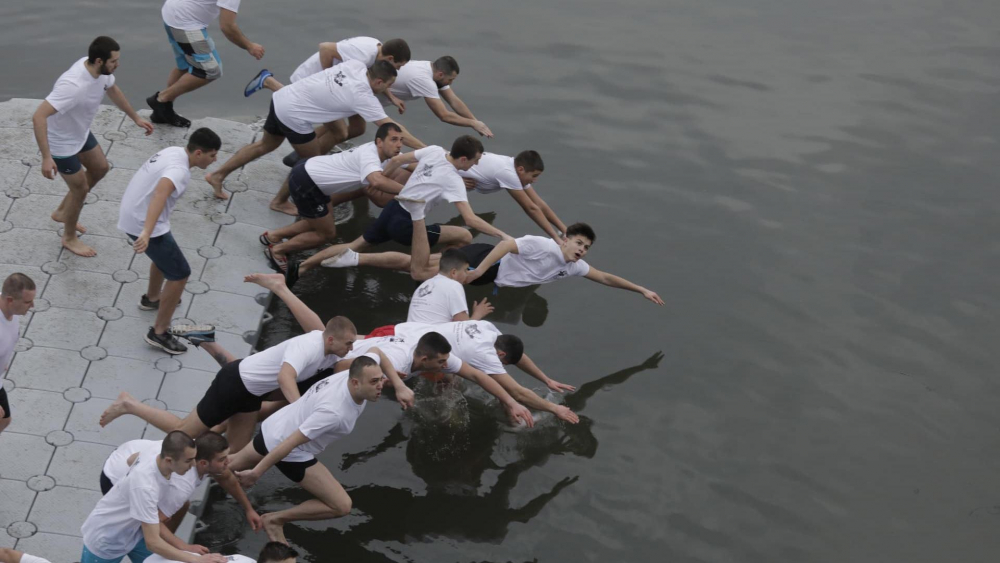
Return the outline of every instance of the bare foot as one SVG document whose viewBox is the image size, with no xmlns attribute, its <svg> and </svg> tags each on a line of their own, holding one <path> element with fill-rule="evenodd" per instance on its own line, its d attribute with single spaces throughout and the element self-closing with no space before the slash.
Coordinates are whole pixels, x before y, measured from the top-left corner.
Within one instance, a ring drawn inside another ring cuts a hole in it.
<svg viewBox="0 0 1000 563">
<path fill-rule="evenodd" d="M 274 513 L 267 513 L 261 517 L 264 529 L 270 541 L 276 541 L 287 545 L 288 543 L 283 531 L 283 525 L 279 523 L 275 522 Z"/>
<path fill-rule="evenodd" d="M 270 205 L 271 210 L 283 213 L 294 216 L 298 216 L 298 211 L 294 203 L 290 201 L 286 200 L 285 202 L 279 203 L 272 201 Z"/>
<path fill-rule="evenodd" d="M 285 286 L 284 274 L 273 273 L 269 274 L 261 273 L 255 273 L 245 276 L 244 282 L 249 283 L 254 283 L 273 292 Z"/>
<path fill-rule="evenodd" d="M 137 401 L 129 393 L 122 391 L 118 397 L 102 414 L 99 422 L 101 427 L 105 427 L 121 415 L 127 414 L 128 404 Z"/>
<path fill-rule="evenodd" d="M 213 188 L 213 194 L 215 198 L 222 200 L 226 200 L 230 198 L 229 194 L 222 190 Z"/>
<path fill-rule="evenodd" d="M 64 223 L 65 220 L 61 218 L 61 217 L 57 212 L 53 212 L 51 216 L 52 220 L 58 223 Z M 81 224 L 77 223 L 76 227 L 76 231 L 82 234 L 86 233 L 87 229 Z"/>
<path fill-rule="evenodd" d="M 212 172 L 205 175 L 204 180 L 212 186 L 217 198 L 219 193 L 223 193 L 223 184 L 224 178 L 220 178 L 216 176 L 216 172 Z"/>
<path fill-rule="evenodd" d="M 75 237 L 72 239 L 68 240 L 64 237 L 62 240 L 62 246 L 73 253 L 83 257 L 93 257 L 97 254 L 95 250 L 82 242 Z"/>
</svg>

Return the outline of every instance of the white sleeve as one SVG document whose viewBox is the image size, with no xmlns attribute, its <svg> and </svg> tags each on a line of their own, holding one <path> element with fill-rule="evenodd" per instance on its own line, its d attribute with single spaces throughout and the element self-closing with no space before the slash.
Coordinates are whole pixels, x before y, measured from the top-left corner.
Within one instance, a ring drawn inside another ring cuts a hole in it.
<svg viewBox="0 0 1000 563">
<path fill-rule="evenodd" d="M 463 362 L 461 358 L 454 354 L 450 354 L 445 369 L 446 372 L 451 373 L 457 373 L 462 368 Z"/>
<path fill-rule="evenodd" d="M 58 112 L 65 112 L 73 108 L 78 102 L 78 86 L 69 80 L 58 80 L 55 85 L 52 91 L 45 99 Z"/>
<path fill-rule="evenodd" d="M 461 285 L 449 284 L 450 288 L 447 296 L 448 300 L 447 304 L 448 308 L 448 316 L 452 317 L 456 314 L 463 312 L 468 313 L 468 307 L 464 290 Z"/>
<path fill-rule="evenodd" d="M 518 254 L 527 259 L 531 259 L 544 252 L 544 247 L 538 243 L 537 239 L 541 237 L 534 237 L 530 235 L 515 239 L 515 243 L 518 249 Z"/>
<path fill-rule="evenodd" d="M 361 117 L 367 122 L 373 123 L 388 117 L 378 99 L 372 94 L 368 92 L 358 98 L 357 104 L 354 108 Z"/>
<path fill-rule="evenodd" d="M 381 162 L 378 161 L 377 153 L 373 155 L 367 150 L 360 155 L 359 163 L 360 175 L 359 181 L 364 183 L 369 175 L 374 172 L 381 172 L 383 169 Z"/>
<path fill-rule="evenodd" d="M 313 374 L 303 374 L 302 370 L 312 361 L 314 352 L 306 349 L 306 339 L 300 339 L 290 343 L 283 352 L 282 363 L 287 363 L 296 370 L 297 378 L 309 377 Z"/>
<path fill-rule="evenodd" d="M 590 272 L 590 266 L 582 259 L 570 264 L 568 269 L 570 276 L 585 276 Z"/>
<path fill-rule="evenodd" d="M 238 12 L 240 6 L 241 0 L 217 0 L 216 5 L 221 8 L 234 12 Z"/>
<path fill-rule="evenodd" d="M 315 411 L 301 423 L 297 429 L 311 441 L 328 430 L 340 423 L 340 417 L 334 412 L 326 408 L 322 407 Z"/>
<path fill-rule="evenodd" d="M 510 190 L 522 190 L 524 189 L 515 171 L 505 167 L 503 167 L 496 176 L 497 181 L 502 188 Z"/>
<path fill-rule="evenodd" d="M 443 193 L 445 200 L 451 203 L 462 202 L 468 202 L 468 191 L 460 176 L 454 176 L 449 174 L 449 178 L 446 179 L 446 184 L 442 187 L 444 188 Z"/>
<path fill-rule="evenodd" d="M 160 178 L 167 178 L 171 180 L 179 196 L 183 194 L 186 190 L 190 175 L 190 171 L 186 169 L 175 167 L 165 168 L 161 173 Z"/>
<path fill-rule="evenodd" d="M 129 511 L 130 517 L 143 523 L 152 524 L 159 524 L 158 510 L 157 506 L 158 498 L 157 492 L 153 489 L 149 487 L 132 487 L 129 491 L 130 506 Z"/>
<path fill-rule="evenodd" d="M 440 98 L 438 89 L 432 78 L 425 76 L 411 81 L 408 85 L 412 95 L 416 97 L 427 98 Z"/>
<path fill-rule="evenodd" d="M 418 162 L 433 151 L 433 149 L 440 149 L 440 147 L 434 145 L 430 145 L 423 148 L 415 150 L 412 154 L 416 158 Z"/>
</svg>

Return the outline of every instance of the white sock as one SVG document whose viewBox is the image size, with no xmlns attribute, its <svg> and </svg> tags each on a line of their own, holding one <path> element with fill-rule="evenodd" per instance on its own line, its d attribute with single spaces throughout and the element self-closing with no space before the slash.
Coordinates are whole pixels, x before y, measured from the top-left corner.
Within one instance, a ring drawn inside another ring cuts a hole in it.
<svg viewBox="0 0 1000 563">
<path fill-rule="evenodd" d="M 338 268 L 347 267 L 353 267 L 359 264 L 360 255 L 352 249 L 348 249 L 336 257 L 326 259 L 321 262 L 322 267 Z"/>
</svg>

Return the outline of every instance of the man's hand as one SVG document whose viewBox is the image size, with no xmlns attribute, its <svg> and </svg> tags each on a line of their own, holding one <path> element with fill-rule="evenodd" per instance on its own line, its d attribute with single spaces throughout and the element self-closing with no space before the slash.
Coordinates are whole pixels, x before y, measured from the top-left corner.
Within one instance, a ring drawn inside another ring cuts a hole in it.
<svg viewBox="0 0 1000 563">
<path fill-rule="evenodd" d="M 394 387 L 396 394 L 396 398 L 403 410 L 413 407 L 415 399 L 414 392 L 402 383 L 398 386 Z"/>
<path fill-rule="evenodd" d="M 260 476 L 255 473 L 255 470 L 246 470 L 242 471 L 234 472 L 240 485 L 245 489 L 250 488 L 259 480 Z"/>
<path fill-rule="evenodd" d="M 57 168 L 53 158 L 49 157 L 43 160 L 41 167 L 41 172 L 44 177 L 51 180 L 55 178 L 57 172 Z"/>
<path fill-rule="evenodd" d="M 246 511 L 245 513 L 247 520 L 250 525 L 252 530 L 256 532 L 262 529 L 263 524 L 261 518 L 257 512 L 251 509 Z"/>
<path fill-rule="evenodd" d="M 210 553 L 209 549 L 201 545 L 195 544 L 187 544 L 187 546 L 183 548 L 182 547 L 183 551 L 188 551 L 200 555 L 204 555 Z"/>
<path fill-rule="evenodd" d="M 575 391 L 576 389 L 574 386 L 566 384 L 561 383 L 550 378 L 546 382 L 547 387 L 551 390 L 557 392 L 561 393 L 567 391 Z"/>
<path fill-rule="evenodd" d="M 463 178 L 464 183 L 467 190 L 472 190 L 476 188 L 477 182 L 475 179 L 469 178 Z"/>
<path fill-rule="evenodd" d="M 262 59 L 265 53 L 265 49 L 262 45 L 255 43 L 251 43 L 247 49 L 248 53 L 252 55 L 256 60 Z"/>
<path fill-rule="evenodd" d="M 136 125 L 145 131 L 145 135 L 148 136 L 152 134 L 154 130 L 153 124 L 139 116 L 138 116 L 133 120 Z"/>
<path fill-rule="evenodd" d="M 227 563 L 227 559 L 224 555 L 209 553 L 201 555 L 195 559 L 195 563 Z"/>
<path fill-rule="evenodd" d="M 481 302 L 474 302 L 473 313 L 472 317 L 478 320 L 483 318 L 494 311 L 493 305 L 489 303 L 487 299 L 484 297 Z"/>
<path fill-rule="evenodd" d="M 482 274 L 477 270 L 472 271 L 468 272 L 464 283 L 469 284 L 478 279 Z"/>
<path fill-rule="evenodd" d="M 392 96 L 391 100 L 390 100 L 392 104 L 398 108 L 398 114 L 403 115 L 406 109 L 405 102 L 398 98 L 394 96 Z"/>
<path fill-rule="evenodd" d="M 478 120 L 472 123 L 472 128 L 483 136 L 489 138 L 493 138 L 493 133 L 485 123 Z"/>
<path fill-rule="evenodd" d="M 560 405 L 556 405 L 554 413 L 559 419 L 563 420 L 572 424 L 577 424 L 579 421 L 579 416 L 567 407 Z"/>
<path fill-rule="evenodd" d="M 150 237 L 149 233 L 144 232 L 133 242 L 133 246 L 135 253 L 139 254 L 143 253 L 147 250 Z"/>
<path fill-rule="evenodd" d="M 647 299 L 659 305 L 664 305 L 664 301 L 658 296 L 658 294 L 652 291 L 643 289 L 642 295 Z"/>
<path fill-rule="evenodd" d="M 522 420 L 527 427 L 534 427 L 534 421 L 530 411 L 525 407 L 516 401 L 504 406 L 506 408 L 511 424 L 517 426 Z"/>
</svg>

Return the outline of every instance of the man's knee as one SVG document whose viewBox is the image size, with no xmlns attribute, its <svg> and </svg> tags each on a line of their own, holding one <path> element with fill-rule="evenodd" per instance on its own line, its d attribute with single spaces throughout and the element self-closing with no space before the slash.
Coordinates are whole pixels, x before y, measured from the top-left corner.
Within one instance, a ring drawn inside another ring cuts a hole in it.
<svg viewBox="0 0 1000 563">
<path fill-rule="evenodd" d="M 95 183 L 100 180 L 104 178 L 110 170 L 110 166 L 106 160 L 104 160 L 87 169 L 94 182 Z"/>
<path fill-rule="evenodd" d="M 353 503 L 349 495 L 345 494 L 333 500 L 329 505 L 338 518 L 349 514 L 352 508 Z"/>
<path fill-rule="evenodd" d="M 366 122 L 362 119 L 355 116 L 349 119 L 348 130 L 348 138 L 355 138 L 364 134 L 366 130 Z"/>
</svg>

